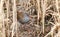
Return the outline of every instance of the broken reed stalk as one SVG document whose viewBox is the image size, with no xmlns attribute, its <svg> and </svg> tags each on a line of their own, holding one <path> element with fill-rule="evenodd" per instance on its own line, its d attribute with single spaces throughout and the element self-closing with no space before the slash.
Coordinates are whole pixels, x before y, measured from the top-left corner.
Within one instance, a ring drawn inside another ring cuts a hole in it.
<svg viewBox="0 0 60 37">
<path fill-rule="evenodd" d="M 16 0 L 13 0 L 13 25 L 16 25 L 16 29 L 15 27 L 16 31 L 16 37 L 18 37 L 17 30 L 17 15 L 16 4 Z M 13 35 L 11 36 L 13 37 Z"/>
<path fill-rule="evenodd" d="M 9 29 L 8 18 L 9 20 L 8 16 L 9 18 L 9 11 L 10 13 L 9 8 L 9 0 L 6 1 L 6 2 L 7 14 L 7 26 L 8 30 L 7 31 L 8 35 L 7 33 L 8 37 L 10 36 Z"/>
<path fill-rule="evenodd" d="M 4 19 L 4 12 L 3 8 L 4 0 L 1 0 L 0 5 L 0 12 L 2 15 L 1 14 L 2 18 L 2 37 L 5 37 L 5 30 Z"/>
</svg>

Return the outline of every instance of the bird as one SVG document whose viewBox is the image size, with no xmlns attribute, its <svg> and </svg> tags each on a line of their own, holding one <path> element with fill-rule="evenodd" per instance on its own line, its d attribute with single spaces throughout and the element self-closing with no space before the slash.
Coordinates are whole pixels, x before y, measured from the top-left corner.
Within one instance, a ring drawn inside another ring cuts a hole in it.
<svg viewBox="0 0 60 37">
<path fill-rule="evenodd" d="M 28 23 L 30 19 L 29 15 L 25 13 L 22 11 L 18 11 L 17 14 L 17 20 L 21 23 Z"/>
</svg>

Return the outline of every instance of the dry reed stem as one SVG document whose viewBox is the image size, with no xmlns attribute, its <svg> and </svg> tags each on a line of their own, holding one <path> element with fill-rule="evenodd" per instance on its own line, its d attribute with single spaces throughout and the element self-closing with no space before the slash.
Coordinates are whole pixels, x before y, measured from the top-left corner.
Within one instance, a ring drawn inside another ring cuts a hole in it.
<svg viewBox="0 0 60 37">
<path fill-rule="evenodd" d="M 5 30 L 4 19 L 4 12 L 3 8 L 4 0 L 1 0 L 0 5 L 0 12 L 2 15 L 2 37 L 5 37 Z"/>
<path fill-rule="evenodd" d="M 60 16 L 59 7 L 58 3 L 59 5 L 58 0 L 56 0 L 56 7 L 58 14 L 59 17 L 57 18 L 58 20 L 57 24 L 58 22 L 57 26 L 58 24 L 60 27 Z M 60 32 L 60 29 L 58 29 L 58 34 Z M 60 35 L 58 35 L 58 36 L 59 36 Z"/>
<path fill-rule="evenodd" d="M 15 25 L 16 26 L 15 30 L 16 28 L 16 37 L 18 37 L 17 33 L 17 16 L 16 5 L 16 0 L 12 0 L 13 2 L 13 25 Z M 13 30 L 12 33 L 12 37 L 15 36 L 13 34 Z"/>
<path fill-rule="evenodd" d="M 53 5 L 50 5 L 50 6 L 46 8 L 46 10 L 50 9 Z"/>
<path fill-rule="evenodd" d="M 38 21 L 39 19 L 39 14 L 41 13 L 40 8 L 40 2 L 41 1 L 37 0 L 37 2 L 38 6 L 37 4 L 38 10 Z"/>
<path fill-rule="evenodd" d="M 40 7 L 40 0 L 37 0 L 37 6 L 38 10 L 37 8 L 38 13 L 36 14 L 38 15 L 37 18 L 37 26 L 39 23 L 39 19 L 41 14 Z"/>
<path fill-rule="evenodd" d="M 56 0 L 56 3 L 55 3 L 58 14 L 59 12 L 58 0 Z"/>
<path fill-rule="evenodd" d="M 7 20 L 7 25 L 6 25 L 8 28 L 7 32 L 9 33 L 7 34 L 8 36 L 9 37 L 10 35 L 9 31 L 10 33 L 9 29 L 8 18 L 9 20 L 8 16 L 9 18 L 9 11 L 10 13 L 9 6 L 9 0 L 6 1 L 6 2 L 7 14 L 7 18 L 6 22 Z"/>
<path fill-rule="evenodd" d="M 46 7 L 47 0 L 41 0 L 41 4 L 43 15 L 42 19 L 43 29 L 43 34 L 44 32 L 44 21 L 45 17 Z"/>
</svg>

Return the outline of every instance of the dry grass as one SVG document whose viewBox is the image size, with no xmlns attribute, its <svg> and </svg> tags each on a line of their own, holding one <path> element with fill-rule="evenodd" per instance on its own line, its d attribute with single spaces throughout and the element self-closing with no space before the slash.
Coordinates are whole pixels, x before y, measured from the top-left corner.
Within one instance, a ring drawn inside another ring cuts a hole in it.
<svg viewBox="0 0 60 37">
<path fill-rule="evenodd" d="M 58 0 L 0 0 L 0 37 L 60 37 L 60 1 Z M 29 22 L 30 23 L 27 23 L 23 24 L 19 22 L 17 18 L 18 16 L 17 15 L 17 11 L 18 11 L 21 10 L 23 12 L 27 13 L 31 18 Z"/>
</svg>

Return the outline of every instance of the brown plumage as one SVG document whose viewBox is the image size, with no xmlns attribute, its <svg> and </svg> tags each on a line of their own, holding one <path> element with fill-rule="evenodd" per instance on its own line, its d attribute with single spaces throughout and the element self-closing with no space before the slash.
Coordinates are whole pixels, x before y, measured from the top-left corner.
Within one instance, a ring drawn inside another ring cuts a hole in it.
<svg viewBox="0 0 60 37">
<path fill-rule="evenodd" d="M 20 11 L 18 12 L 17 13 L 17 20 L 22 23 L 27 23 L 30 19 L 30 17 L 25 13 L 21 11 Z"/>
</svg>

